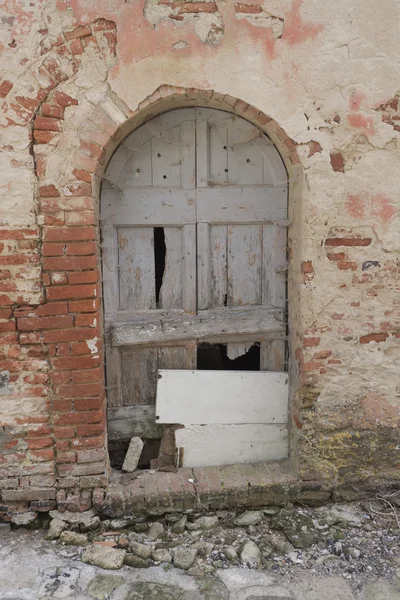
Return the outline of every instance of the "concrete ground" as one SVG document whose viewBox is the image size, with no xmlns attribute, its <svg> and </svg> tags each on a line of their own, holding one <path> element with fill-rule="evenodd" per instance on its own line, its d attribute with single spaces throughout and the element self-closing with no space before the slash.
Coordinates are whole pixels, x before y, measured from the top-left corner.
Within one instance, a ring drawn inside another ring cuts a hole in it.
<svg viewBox="0 0 400 600">
<path fill-rule="evenodd" d="M 84 563 L 80 559 L 83 549 L 45 540 L 43 531 L 31 531 L 20 529 L 0 535 L 0 600 L 43 600 L 52 598 L 78 600 L 291 600 L 400 600 L 400 580 L 395 575 L 392 581 L 376 577 L 347 580 L 342 576 L 322 576 L 306 570 L 302 572 L 277 574 L 272 571 L 253 570 L 233 566 L 229 568 L 217 570 L 213 574 L 190 575 L 170 565 L 155 566 L 145 569 L 132 568 L 125 566 L 117 571 L 106 570 Z"/>
</svg>

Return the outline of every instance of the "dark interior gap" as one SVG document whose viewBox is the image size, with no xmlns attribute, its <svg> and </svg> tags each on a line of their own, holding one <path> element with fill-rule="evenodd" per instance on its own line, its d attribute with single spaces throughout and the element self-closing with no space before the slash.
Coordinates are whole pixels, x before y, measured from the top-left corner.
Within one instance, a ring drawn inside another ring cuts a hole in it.
<svg viewBox="0 0 400 600">
<path fill-rule="evenodd" d="M 109 441 L 108 447 L 110 462 L 110 466 L 115 469 L 121 469 L 129 446 L 130 440 L 113 440 Z M 161 439 L 152 439 L 142 438 L 144 443 L 143 449 L 139 461 L 138 470 L 149 469 L 151 460 L 157 458 L 160 450 Z"/>
<path fill-rule="evenodd" d="M 166 253 L 165 232 L 163 227 L 154 227 L 154 253 L 155 275 L 155 288 L 156 304 L 156 308 L 159 308 L 160 298 L 160 293 L 162 286 L 165 269 L 166 261 Z"/>
<path fill-rule="evenodd" d="M 227 356 L 227 344 L 216 344 L 202 343 L 197 346 L 197 370 L 224 370 L 247 371 L 260 371 L 260 342 L 255 342 L 246 353 L 232 360 Z"/>
</svg>

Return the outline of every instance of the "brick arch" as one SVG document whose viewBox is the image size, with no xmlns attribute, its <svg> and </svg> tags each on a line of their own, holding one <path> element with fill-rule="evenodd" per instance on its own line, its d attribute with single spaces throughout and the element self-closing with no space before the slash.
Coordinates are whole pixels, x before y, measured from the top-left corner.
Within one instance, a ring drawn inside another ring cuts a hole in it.
<svg viewBox="0 0 400 600">
<path fill-rule="evenodd" d="M 290 173 L 300 163 L 294 143 L 272 119 L 240 99 L 207 90 L 186 89 L 163 85 L 139 104 L 134 112 L 110 91 L 94 106 L 58 89 L 52 89 L 34 120 L 34 155 L 36 160 L 38 184 L 38 218 L 42 231 L 42 264 L 43 304 L 34 311 L 20 312 L 19 328 L 26 343 L 45 345 L 49 363 L 51 428 L 54 441 L 59 506 L 83 509 L 90 505 L 92 488 L 106 488 L 108 480 L 108 467 L 102 324 L 98 203 L 101 180 L 105 167 L 116 148 L 129 133 L 154 116 L 173 108 L 193 106 L 208 106 L 237 114 L 264 130 L 278 148 Z M 67 120 L 63 119 L 65 109 L 76 106 L 76 112 Z"/>
</svg>

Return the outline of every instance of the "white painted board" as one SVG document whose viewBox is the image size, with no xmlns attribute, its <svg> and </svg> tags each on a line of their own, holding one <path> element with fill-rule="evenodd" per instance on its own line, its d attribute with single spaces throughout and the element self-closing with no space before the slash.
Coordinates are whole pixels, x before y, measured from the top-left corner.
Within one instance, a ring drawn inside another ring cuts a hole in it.
<svg viewBox="0 0 400 600">
<path fill-rule="evenodd" d="M 176 444 L 181 465 L 188 468 L 211 466 L 217 466 L 233 464 L 253 463 L 271 460 L 280 460 L 288 457 L 288 442 L 287 427 L 283 425 L 251 424 L 241 425 L 192 425 L 183 429 L 179 429 L 175 432 Z"/>
<path fill-rule="evenodd" d="M 169 370 L 159 370 L 158 375 L 156 405 L 156 419 L 160 424 L 177 423 L 184 425 L 221 424 L 287 424 L 288 400 L 288 373 L 278 372 L 221 371 Z"/>
</svg>

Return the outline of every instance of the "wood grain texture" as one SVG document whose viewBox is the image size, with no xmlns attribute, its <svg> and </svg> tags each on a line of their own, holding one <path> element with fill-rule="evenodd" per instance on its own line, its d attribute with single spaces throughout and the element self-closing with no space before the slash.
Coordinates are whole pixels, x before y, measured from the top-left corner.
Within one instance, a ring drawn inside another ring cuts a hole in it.
<svg viewBox="0 0 400 600">
<path fill-rule="evenodd" d="M 115 324 L 112 329 L 112 345 L 121 347 L 142 344 L 156 344 L 189 340 L 211 340 L 242 336 L 260 336 L 271 333 L 283 332 L 284 326 L 278 310 L 278 312 L 260 309 L 241 311 L 202 311 L 200 315 L 192 316 L 185 315 L 174 317 L 174 316 L 140 319 L 122 324 Z"/>
</svg>

